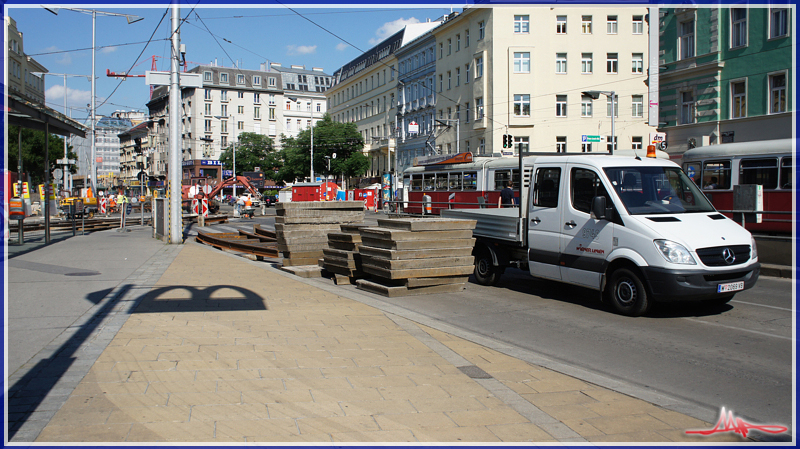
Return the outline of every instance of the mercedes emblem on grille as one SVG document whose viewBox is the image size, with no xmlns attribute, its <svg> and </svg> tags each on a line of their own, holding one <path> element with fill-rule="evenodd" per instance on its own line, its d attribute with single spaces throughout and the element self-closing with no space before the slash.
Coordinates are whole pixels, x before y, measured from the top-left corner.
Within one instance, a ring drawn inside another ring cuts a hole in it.
<svg viewBox="0 0 800 449">
<path fill-rule="evenodd" d="M 730 265 L 734 263 L 736 257 L 735 256 L 734 252 L 729 248 L 725 248 L 722 252 L 722 257 L 727 264 Z"/>
</svg>

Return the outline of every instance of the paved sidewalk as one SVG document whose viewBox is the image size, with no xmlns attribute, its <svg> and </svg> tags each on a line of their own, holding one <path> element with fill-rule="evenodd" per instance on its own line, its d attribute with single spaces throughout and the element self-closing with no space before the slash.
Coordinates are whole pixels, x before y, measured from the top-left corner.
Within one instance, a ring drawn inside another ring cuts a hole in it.
<svg viewBox="0 0 800 449">
<path fill-rule="evenodd" d="M 75 332 L 105 337 L 84 340 L 70 354 L 95 351 L 94 362 L 85 363 L 86 376 L 73 375 L 61 390 L 64 404 L 35 420 L 38 408 L 26 411 L 12 441 L 61 442 L 276 442 L 333 443 L 362 442 L 532 442 L 551 443 L 743 441 L 727 433 L 712 438 L 686 436 L 685 429 L 712 429 L 713 425 L 515 358 L 381 310 L 280 271 L 265 262 L 255 262 L 193 243 L 166 247 L 127 279 L 140 278 L 137 288 L 118 289 L 97 306 L 116 312 L 102 314 L 104 322 L 120 324 L 112 333 L 85 330 L 88 321 L 78 324 Z M 40 432 L 26 423 L 45 422 Z M 10 399 L 26 397 L 18 392 Z M 34 386 L 39 376 L 28 379 Z M 165 269 L 150 267 L 162 263 Z"/>
</svg>

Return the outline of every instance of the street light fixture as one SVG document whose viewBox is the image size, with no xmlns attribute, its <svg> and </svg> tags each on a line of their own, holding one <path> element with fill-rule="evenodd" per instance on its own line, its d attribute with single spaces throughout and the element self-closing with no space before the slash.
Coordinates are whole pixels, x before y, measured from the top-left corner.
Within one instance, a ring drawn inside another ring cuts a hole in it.
<svg viewBox="0 0 800 449">
<path fill-rule="evenodd" d="M 601 94 L 608 96 L 611 100 L 611 136 L 612 142 L 609 150 L 609 154 L 613 154 L 614 149 L 616 145 L 615 124 L 616 104 L 616 95 L 615 91 L 583 91 L 582 94 L 590 97 L 594 100 L 598 99 Z"/>
<path fill-rule="evenodd" d="M 59 9 L 64 9 L 85 14 L 90 14 L 92 17 L 92 62 L 91 85 L 91 113 L 90 117 L 91 125 L 91 179 L 93 191 L 96 191 L 96 131 L 96 106 L 95 102 L 96 94 L 96 76 L 95 65 L 96 43 L 96 15 L 125 17 L 128 23 L 131 24 L 143 20 L 143 17 L 134 15 L 108 12 L 90 9 L 47 6 L 42 6 L 48 11 L 58 16 Z"/>
</svg>

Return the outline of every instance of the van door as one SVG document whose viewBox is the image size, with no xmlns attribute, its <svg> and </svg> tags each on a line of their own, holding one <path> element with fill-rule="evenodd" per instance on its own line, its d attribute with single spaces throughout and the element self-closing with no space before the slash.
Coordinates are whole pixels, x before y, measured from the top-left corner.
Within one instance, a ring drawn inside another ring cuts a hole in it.
<svg viewBox="0 0 800 449">
<path fill-rule="evenodd" d="M 590 212 L 593 198 L 597 196 L 606 196 L 607 207 L 612 207 L 613 203 L 598 173 L 593 168 L 570 164 L 568 178 L 568 202 L 563 207 L 561 235 L 561 278 L 566 282 L 599 289 L 606 260 L 612 249 L 614 224 L 606 220 L 592 219 Z"/>
<path fill-rule="evenodd" d="M 537 166 L 534 173 L 534 183 L 528 218 L 528 249 L 529 269 L 532 276 L 561 280 L 561 273 L 559 265 L 560 252 L 559 243 L 562 224 L 560 203 L 564 202 L 564 196 L 562 192 L 562 177 L 564 170 L 564 164 L 550 164 L 542 167 Z"/>
</svg>

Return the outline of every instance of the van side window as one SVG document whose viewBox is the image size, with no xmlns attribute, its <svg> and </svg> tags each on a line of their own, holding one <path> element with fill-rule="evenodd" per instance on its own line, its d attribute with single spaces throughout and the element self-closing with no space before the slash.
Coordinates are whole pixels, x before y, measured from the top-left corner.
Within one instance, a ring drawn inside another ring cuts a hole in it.
<svg viewBox="0 0 800 449">
<path fill-rule="evenodd" d="M 702 187 L 704 190 L 717 189 L 731 189 L 731 160 L 721 160 L 719 161 L 704 161 L 703 166 Z"/>
<path fill-rule="evenodd" d="M 536 170 L 533 205 L 537 207 L 545 207 L 554 208 L 558 206 L 558 196 L 561 172 L 561 168 L 541 168 Z"/>
<path fill-rule="evenodd" d="M 595 196 L 605 196 L 608 205 L 613 204 L 607 192 L 600 179 L 594 171 L 587 169 L 573 168 L 571 172 L 571 180 L 570 184 L 571 188 L 570 195 L 573 208 L 578 211 L 584 212 L 588 214 L 591 210 L 592 201 Z"/>
</svg>

